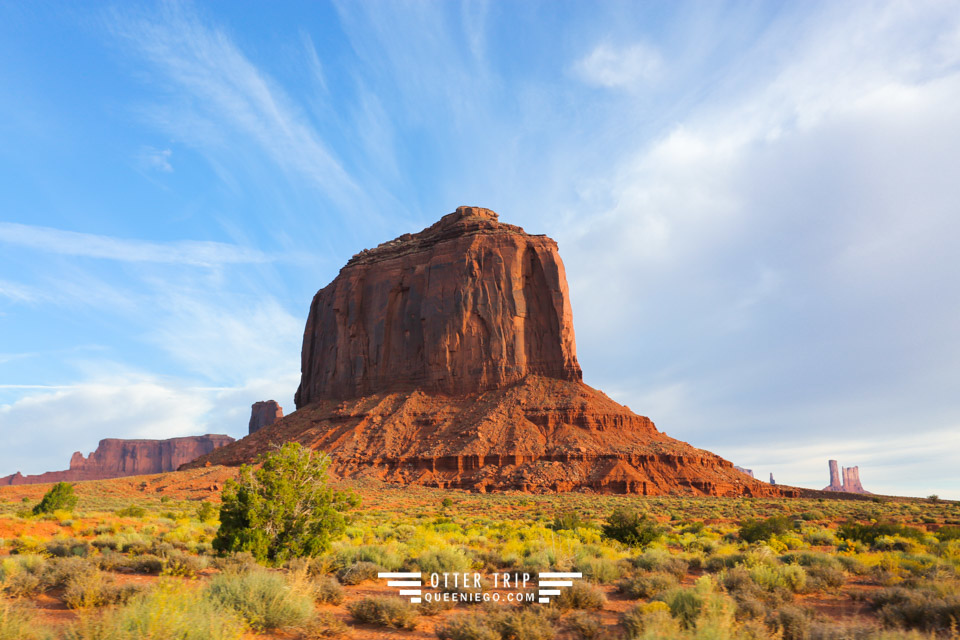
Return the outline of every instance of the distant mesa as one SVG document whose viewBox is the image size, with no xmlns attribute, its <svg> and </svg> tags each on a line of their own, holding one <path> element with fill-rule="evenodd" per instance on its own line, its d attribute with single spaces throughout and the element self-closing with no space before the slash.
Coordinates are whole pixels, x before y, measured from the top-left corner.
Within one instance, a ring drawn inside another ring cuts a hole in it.
<svg viewBox="0 0 960 640">
<path fill-rule="evenodd" d="M 281 406 L 274 400 L 255 402 L 251 408 L 251 417 L 248 426 L 248 435 L 256 432 L 265 427 L 273 424 L 278 420 L 282 418 L 284 414 Z"/>
<path fill-rule="evenodd" d="M 755 477 L 753 470 L 734 465 L 734 469 L 738 471 L 747 475 L 752 478 L 756 478 Z"/>
<path fill-rule="evenodd" d="M 73 453 L 68 470 L 47 472 L 42 474 L 25 476 L 18 472 L 0 479 L 0 486 L 47 483 L 66 481 L 98 480 L 128 476 L 153 474 L 174 471 L 182 465 L 233 442 L 234 438 L 224 435 L 203 435 L 157 440 L 102 439 L 95 451 L 85 458 L 80 452 Z"/>
<path fill-rule="evenodd" d="M 771 486 L 738 472 L 721 457 L 665 436 L 650 421 L 583 383 L 576 352 L 572 311 L 565 273 L 555 240 L 500 221 L 496 212 L 478 207 L 460 207 L 420 233 L 406 234 L 352 257 L 333 281 L 314 295 L 305 327 L 296 411 L 238 441 L 186 465 L 188 469 L 211 464 L 237 465 L 250 462 L 282 441 L 295 441 L 330 455 L 334 475 L 484 492 L 510 490 L 535 492 L 585 490 L 609 493 L 772 496 L 795 495 L 798 490 Z"/>
<path fill-rule="evenodd" d="M 843 492 L 869 495 L 872 493 L 865 490 L 861 483 L 859 475 L 859 468 L 856 466 L 842 469 L 842 476 L 836 460 L 829 460 L 830 479 L 830 483 L 823 491 Z"/>
<path fill-rule="evenodd" d="M 771 472 L 769 475 L 769 484 L 774 486 L 777 484 L 774 477 L 773 473 Z"/>
</svg>

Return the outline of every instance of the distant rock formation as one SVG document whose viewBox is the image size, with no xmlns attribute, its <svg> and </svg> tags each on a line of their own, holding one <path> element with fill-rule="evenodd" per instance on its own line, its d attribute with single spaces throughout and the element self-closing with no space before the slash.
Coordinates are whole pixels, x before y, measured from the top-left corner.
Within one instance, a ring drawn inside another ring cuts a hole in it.
<svg viewBox="0 0 960 640">
<path fill-rule="evenodd" d="M 772 485 L 776 486 L 776 482 L 773 473 L 771 472 L 769 476 L 769 484 Z"/>
<path fill-rule="evenodd" d="M 233 442 L 234 438 L 224 435 L 204 435 L 158 440 L 103 439 L 96 450 L 86 457 L 79 452 L 73 453 L 68 470 L 48 472 L 42 474 L 25 476 L 18 472 L 0 479 L 0 486 L 47 483 L 65 481 L 99 480 L 127 476 L 152 474 L 173 471 L 182 465 Z"/>
<path fill-rule="evenodd" d="M 755 477 L 754 473 L 752 469 L 748 469 L 735 465 L 734 464 L 734 469 L 749 476 L 753 478 Z"/>
<path fill-rule="evenodd" d="M 837 460 L 829 460 L 830 479 L 830 483 L 823 491 L 835 491 L 868 495 L 871 493 L 864 489 L 861 483 L 859 475 L 859 468 L 856 466 L 842 469 L 841 475 Z"/>
<path fill-rule="evenodd" d="M 248 435 L 256 432 L 265 427 L 273 424 L 278 420 L 282 418 L 284 414 L 281 406 L 274 400 L 255 402 L 251 408 L 251 415 L 248 427 Z"/>
<path fill-rule="evenodd" d="M 236 465 L 250 462 L 283 441 L 294 441 L 330 454 L 333 475 L 478 491 L 515 490 L 535 492 L 585 490 L 609 493 L 778 496 L 794 494 L 734 471 L 731 462 L 662 434 L 651 421 L 584 384 L 576 353 L 571 304 L 563 265 L 555 241 L 499 221 L 497 213 L 478 207 L 460 207 L 420 233 L 408 234 L 355 255 L 332 281 L 314 296 L 305 327 L 296 411 L 271 426 L 193 462 L 187 468 L 216 464 Z"/>
</svg>

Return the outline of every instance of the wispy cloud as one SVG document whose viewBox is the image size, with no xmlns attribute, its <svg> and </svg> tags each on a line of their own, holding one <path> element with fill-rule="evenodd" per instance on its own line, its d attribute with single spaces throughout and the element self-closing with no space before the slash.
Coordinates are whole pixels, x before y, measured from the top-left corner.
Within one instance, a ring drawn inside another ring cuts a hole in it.
<svg viewBox="0 0 960 640">
<path fill-rule="evenodd" d="M 641 43 L 637 43 L 618 48 L 606 43 L 600 43 L 588 54 L 574 64 L 573 71 L 586 83 L 606 88 L 618 88 L 637 89 L 655 79 L 661 71 L 663 62 L 660 53 L 651 46 Z"/>
<path fill-rule="evenodd" d="M 150 146 L 143 146 L 136 155 L 136 159 L 141 168 L 165 173 L 169 173 L 173 172 L 173 168 L 170 162 L 172 155 L 172 149 L 160 149 Z"/>
<path fill-rule="evenodd" d="M 29 287 L 8 281 L 0 280 L 0 296 L 4 297 L 14 302 L 33 302 L 42 297 L 41 293 Z"/>
<path fill-rule="evenodd" d="M 112 16 L 113 29 L 135 52 L 146 57 L 161 74 L 161 79 L 189 97 L 158 119 L 186 144 L 224 145 L 230 136 L 216 134 L 197 137 L 199 133 L 217 131 L 223 125 L 255 143 L 279 166 L 302 177 L 342 203 L 357 199 L 362 193 L 341 163 L 300 108 L 272 79 L 245 56 L 225 31 L 208 26 L 191 10 L 177 3 L 168 5 L 156 16 L 139 16 L 117 13 Z"/>
<path fill-rule="evenodd" d="M 168 243 L 158 243 L 99 235 L 14 223 L 0 222 L 0 242 L 56 254 L 131 262 L 145 262 L 201 266 L 206 267 L 227 264 L 256 263 L 270 262 L 271 258 L 259 251 L 224 243 L 209 241 L 180 241 Z M 9 297 L 18 296 L 28 298 L 29 292 L 17 287 L 4 288 L 0 283 L 0 293 L 8 292 Z"/>
</svg>

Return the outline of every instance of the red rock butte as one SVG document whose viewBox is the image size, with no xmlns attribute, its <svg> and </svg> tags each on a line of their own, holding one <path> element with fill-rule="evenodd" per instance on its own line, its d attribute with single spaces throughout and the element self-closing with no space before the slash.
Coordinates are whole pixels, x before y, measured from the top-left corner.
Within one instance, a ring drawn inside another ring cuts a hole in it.
<svg viewBox="0 0 960 640">
<path fill-rule="evenodd" d="M 770 486 L 735 470 L 731 462 L 660 433 L 652 422 L 583 383 L 577 359 L 571 307 L 563 264 L 554 240 L 499 221 L 497 213 L 479 207 L 461 207 L 421 232 L 406 235 L 355 255 L 332 282 L 317 293 L 311 305 L 303 339 L 301 382 L 295 398 L 297 410 L 251 435 L 185 465 L 250 463 L 279 442 L 294 441 L 330 454 L 334 475 L 482 491 L 517 490 L 536 492 L 582 490 L 622 493 L 773 496 L 792 495 L 789 488 Z"/>
<path fill-rule="evenodd" d="M 87 457 L 76 451 L 71 458 L 68 470 L 47 472 L 42 474 L 24 476 L 18 472 L 0 479 L 0 486 L 47 483 L 51 482 L 97 480 L 174 471 L 182 465 L 227 444 L 234 442 L 234 438 L 224 435 L 209 434 L 160 440 L 102 439 L 96 450 Z"/>
</svg>

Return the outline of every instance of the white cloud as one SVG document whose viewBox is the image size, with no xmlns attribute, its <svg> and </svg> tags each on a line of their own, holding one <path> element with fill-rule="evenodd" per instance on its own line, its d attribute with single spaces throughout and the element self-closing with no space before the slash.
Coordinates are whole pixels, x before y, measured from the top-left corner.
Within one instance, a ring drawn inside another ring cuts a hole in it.
<svg viewBox="0 0 960 640">
<path fill-rule="evenodd" d="M 639 89 L 643 85 L 657 78 L 663 65 L 661 56 L 657 50 L 643 43 L 635 43 L 624 47 L 618 48 L 606 43 L 600 43 L 588 54 L 574 64 L 573 70 L 583 81 L 589 84 L 606 88 L 616 88 Z"/>
<path fill-rule="evenodd" d="M 142 168 L 167 173 L 173 172 L 173 168 L 170 162 L 172 155 L 172 149 L 160 149 L 150 146 L 142 146 L 136 157 L 137 161 Z"/>
<path fill-rule="evenodd" d="M 63 255 L 115 260 L 129 262 L 146 262 L 203 266 L 230 264 L 268 262 L 271 258 L 256 250 L 224 243 L 209 241 L 183 241 L 160 243 L 98 235 L 16 223 L 0 222 L 0 242 Z M 11 297 L 19 291 L 22 296 L 27 295 L 23 290 L 9 287 Z"/>
<path fill-rule="evenodd" d="M 88 455 L 102 438 L 129 438 L 163 439 L 209 433 L 223 433 L 238 438 L 245 436 L 250 414 L 250 405 L 258 400 L 277 399 L 288 413 L 293 410 L 292 395 L 300 375 L 254 377 L 235 387 L 210 388 L 191 385 L 186 382 L 128 373 L 120 378 L 99 378 L 71 385 L 53 387 L 21 386 L 31 391 L 10 404 L 0 406 L 0 433 L 4 433 L 4 445 L 0 452 L 0 477 L 20 471 L 27 475 L 68 468 L 70 457 L 75 450 Z M 38 433 L 42 436 L 44 446 L 38 446 Z"/>
<path fill-rule="evenodd" d="M 957 380 L 960 352 L 950 320 L 960 314 L 960 293 L 951 280 L 960 267 L 952 238 L 960 237 L 960 184 L 954 177 L 960 133 L 954 107 L 960 100 L 957 50 L 928 45 L 956 35 L 960 15 L 943 5 L 929 5 L 922 12 L 902 3 L 876 10 L 841 5 L 815 20 L 799 41 L 784 40 L 791 52 L 773 73 L 756 74 L 754 87 L 727 94 L 723 85 L 687 117 L 592 184 L 597 202 L 612 202 L 600 216 L 585 216 L 578 232 L 561 239 L 571 283 L 582 363 L 589 379 L 616 386 L 618 399 L 654 419 L 667 433 L 789 482 L 819 486 L 829 457 L 860 469 L 869 490 L 960 496 L 960 478 L 953 463 L 943 456 L 945 426 L 960 423 L 960 405 L 946 380 Z M 739 60 L 742 75 L 770 60 Z M 905 447 L 904 427 L 909 424 L 911 447 Z"/>
<path fill-rule="evenodd" d="M 0 432 L 4 433 L 4 446 L 0 454 L 0 476 L 20 470 L 25 473 L 36 473 L 67 468 L 71 454 L 78 449 L 87 454 L 94 449 L 101 438 L 164 438 L 203 433 L 205 415 L 212 405 L 208 393 L 167 385 L 157 380 L 144 378 L 139 380 L 105 380 L 80 384 L 50 392 L 28 394 L 9 405 L 0 406 Z M 37 436 L 43 437 L 44 447 L 37 447 Z"/>
</svg>

